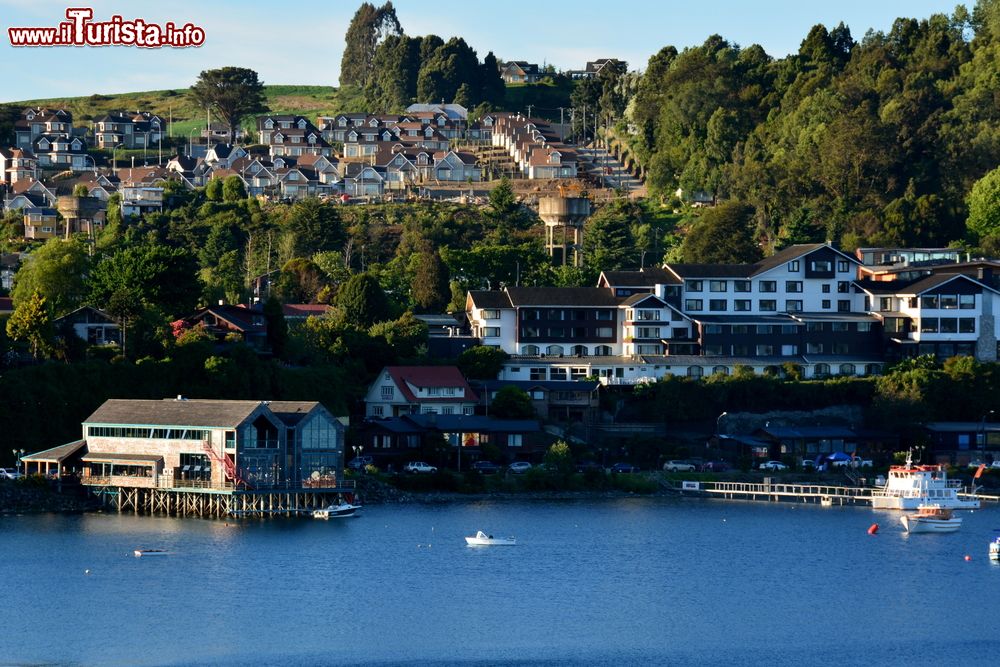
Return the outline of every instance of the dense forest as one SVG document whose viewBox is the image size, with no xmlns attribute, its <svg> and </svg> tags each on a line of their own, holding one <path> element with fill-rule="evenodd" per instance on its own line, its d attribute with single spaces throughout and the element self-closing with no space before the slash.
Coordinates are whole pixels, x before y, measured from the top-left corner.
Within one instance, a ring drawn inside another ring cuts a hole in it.
<svg viewBox="0 0 1000 667">
<path fill-rule="evenodd" d="M 629 141 L 653 192 L 669 198 L 678 187 L 689 193 L 700 191 L 750 206 L 750 230 L 766 250 L 797 242 L 834 240 L 849 248 L 865 245 L 944 245 L 961 240 L 1000 252 L 1000 228 L 967 229 L 968 197 L 974 183 L 1000 162 L 1000 1 L 980 0 L 971 12 L 959 5 L 951 16 L 940 14 L 924 19 L 898 18 L 887 33 L 870 31 L 858 40 L 843 23 L 831 29 L 816 25 L 803 40 L 797 53 L 776 60 L 755 44 L 744 48 L 714 34 L 700 46 L 680 50 L 667 46 L 651 58 L 620 125 L 633 133 Z"/>
</svg>

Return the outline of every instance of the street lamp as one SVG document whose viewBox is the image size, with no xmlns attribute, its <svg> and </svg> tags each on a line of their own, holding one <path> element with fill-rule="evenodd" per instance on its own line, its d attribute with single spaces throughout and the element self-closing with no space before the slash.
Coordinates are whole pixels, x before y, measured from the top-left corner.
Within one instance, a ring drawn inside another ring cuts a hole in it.
<svg viewBox="0 0 1000 667">
<path fill-rule="evenodd" d="M 353 445 L 352 448 L 355 454 L 355 459 L 359 459 L 364 449 L 363 445 Z M 358 470 L 363 472 L 364 468 L 360 466 L 360 460 L 358 461 L 359 465 Z"/>
<path fill-rule="evenodd" d="M 716 428 L 716 436 L 721 435 L 720 426 L 722 419 L 726 417 L 729 413 L 724 411 L 717 417 Z"/>
<path fill-rule="evenodd" d="M 188 155 L 191 156 L 193 155 L 193 133 L 201 130 L 196 127 L 189 131 L 189 148 Z"/>
<path fill-rule="evenodd" d="M 93 171 L 96 177 L 97 171 L 96 162 L 93 156 L 89 154 L 85 153 L 81 156 L 86 159 L 90 159 L 91 162 L 93 166 Z"/>
<path fill-rule="evenodd" d="M 22 459 L 26 451 L 27 450 L 23 449 L 11 449 L 13 456 L 14 454 L 17 469 L 20 470 Z"/>
<path fill-rule="evenodd" d="M 120 148 L 124 148 L 124 145 L 121 143 L 113 147 L 112 154 L 112 172 L 115 177 L 119 176 L 118 175 L 117 164 L 115 156 L 118 149 Z"/>
</svg>

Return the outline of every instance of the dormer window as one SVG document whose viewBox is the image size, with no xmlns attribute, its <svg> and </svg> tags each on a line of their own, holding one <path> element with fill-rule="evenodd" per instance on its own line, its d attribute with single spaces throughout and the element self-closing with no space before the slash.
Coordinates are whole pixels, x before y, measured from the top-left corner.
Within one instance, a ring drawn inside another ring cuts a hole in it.
<svg viewBox="0 0 1000 667">
<path fill-rule="evenodd" d="M 264 126 L 267 129 L 272 129 L 273 127 L 273 120 L 269 119 L 265 121 Z"/>
<path fill-rule="evenodd" d="M 342 118 L 341 117 L 338 121 L 338 126 L 341 127 L 345 127 L 347 123 L 346 124 L 346 119 Z"/>
</svg>

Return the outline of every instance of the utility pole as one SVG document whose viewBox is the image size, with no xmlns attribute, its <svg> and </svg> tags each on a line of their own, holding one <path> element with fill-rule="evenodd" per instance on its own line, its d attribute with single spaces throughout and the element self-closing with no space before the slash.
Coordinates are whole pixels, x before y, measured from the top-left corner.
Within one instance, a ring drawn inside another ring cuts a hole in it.
<svg viewBox="0 0 1000 667">
<path fill-rule="evenodd" d="M 529 120 L 531 117 L 531 111 L 534 105 L 529 105 L 531 104 L 527 105 L 527 116 Z"/>
<path fill-rule="evenodd" d="M 565 140 L 563 128 L 564 128 L 564 108 L 559 106 L 560 116 L 560 141 L 562 142 Z"/>
<path fill-rule="evenodd" d="M 586 142 L 586 131 L 587 127 L 586 120 L 586 106 L 584 103 L 583 107 L 582 126 L 583 131 L 582 142 L 584 145 Z"/>
<path fill-rule="evenodd" d="M 576 108 L 570 108 L 571 116 L 571 131 L 573 138 L 575 144 L 576 142 L 575 119 L 575 114 Z"/>
</svg>

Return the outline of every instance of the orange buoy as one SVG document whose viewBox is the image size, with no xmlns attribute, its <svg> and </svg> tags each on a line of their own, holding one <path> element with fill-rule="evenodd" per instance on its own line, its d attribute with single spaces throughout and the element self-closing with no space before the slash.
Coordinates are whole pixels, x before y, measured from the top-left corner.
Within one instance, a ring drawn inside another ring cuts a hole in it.
<svg viewBox="0 0 1000 667">
<path fill-rule="evenodd" d="M 869 528 L 867 532 L 869 533 L 867 534 L 873 535 L 877 534 L 878 530 L 879 530 L 879 526 L 877 523 L 873 523 Z"/>
<path fill-rule="evenodd" d="M 972 559 L 973 558 L 969 555 L 965 555 L 964 560 L 967 561 L 971 561 Z"/>
</svg>

